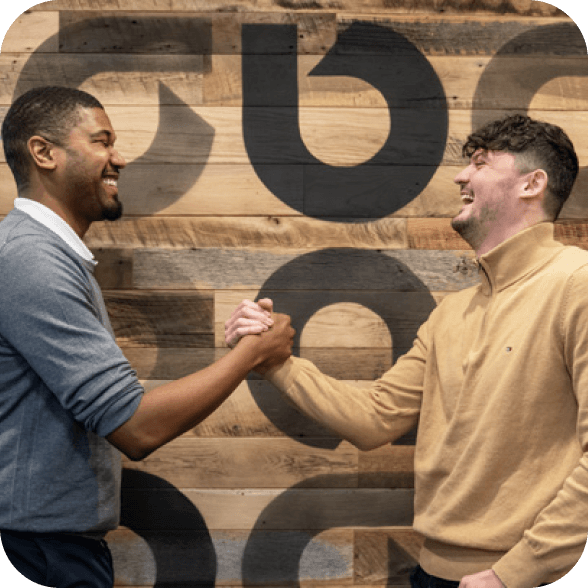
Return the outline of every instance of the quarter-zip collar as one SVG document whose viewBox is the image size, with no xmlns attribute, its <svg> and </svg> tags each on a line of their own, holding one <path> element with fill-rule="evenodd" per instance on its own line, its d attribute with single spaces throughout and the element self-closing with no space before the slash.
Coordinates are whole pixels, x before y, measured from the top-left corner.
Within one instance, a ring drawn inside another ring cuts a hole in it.
<svg viewBox="0 0 588 588">
<path fill-rule="evenodd" d="M 484 294 L 488 295 L 503 290 L 546 264 L 565 247 L 554 239 L 554 224 L 550 222 L 541 222 L 520 232 L 505 241 L 478 259 L 482 283 L 481 287 Z"/>
</svg>

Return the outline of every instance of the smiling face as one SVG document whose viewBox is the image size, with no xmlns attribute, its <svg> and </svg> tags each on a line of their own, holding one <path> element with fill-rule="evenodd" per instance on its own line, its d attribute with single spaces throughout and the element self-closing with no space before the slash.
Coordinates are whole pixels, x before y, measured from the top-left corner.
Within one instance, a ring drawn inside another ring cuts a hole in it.
<svg viewBox="0 0 588 588">
<path fill-rule="evenodd" d="M 118 184 L 119 172 L 127 164 L 114 147 L 116 136 L 109 119 L 104 110 L 97 108 L 80 108 L 78 122 L 70 131 L 65 145 L 60 149 L 61 153 L 59 171 L 64 203 L 77 226 L 87 229 L 93 221 L 118 219 L 122 213 L 122 204 L 118 198 Z"/>
<path fill-rule="evenodd" d="M 454 182 L 459 185 L 463 206 L 459 213 L 452 221 L 452 227 L 477 251 L 496 245 L 503 240 L 517 221 L 519 197 L 525 183 L 526 175 L 521 173 L 517 167 L 514 155 L 506 152 L 477 150 L 472 156 L 469 165 L 455 177 Z"/>
</svg>

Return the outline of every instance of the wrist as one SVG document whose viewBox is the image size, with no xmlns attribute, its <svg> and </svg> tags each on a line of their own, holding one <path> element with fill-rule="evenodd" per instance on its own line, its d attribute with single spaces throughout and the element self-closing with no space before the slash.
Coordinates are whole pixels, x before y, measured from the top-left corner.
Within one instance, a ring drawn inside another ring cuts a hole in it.
<svg viewBox="0 0 588 588">
<path fill-rule="evenodd" d="M 251 370 L 257 369 L 257 366 L 262 363 L 266 359 L 260 348 L 260 335 L 252 334 L 254 335 L 247 335 L 239 339 L 239 341 L 231 348 L 234 350 L 245 355 Z"/>
</svg>

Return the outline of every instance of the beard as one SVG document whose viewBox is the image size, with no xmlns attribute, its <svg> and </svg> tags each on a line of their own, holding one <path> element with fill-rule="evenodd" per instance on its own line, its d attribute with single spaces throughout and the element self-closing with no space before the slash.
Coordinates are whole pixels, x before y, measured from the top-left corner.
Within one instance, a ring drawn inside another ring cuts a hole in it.
<svg viewBox="0 0 588 588">
<path fill-rule="evenodd" d="M 477 250 L 483 240 L 482 224 L 478 219 L 470 217 L 469 218 L 461 219 L 458 217 L 454 217 L 451 222 L 451 226 L 468 244 L 472 249 Z"/>
<path fill-rule="evenodd" d="M 123 204 L 117 199 L 107 205 L 102 207 L 102 220 L 111 221 L 115 221 L 122 217 L 123 211 Z"/>
</svg>

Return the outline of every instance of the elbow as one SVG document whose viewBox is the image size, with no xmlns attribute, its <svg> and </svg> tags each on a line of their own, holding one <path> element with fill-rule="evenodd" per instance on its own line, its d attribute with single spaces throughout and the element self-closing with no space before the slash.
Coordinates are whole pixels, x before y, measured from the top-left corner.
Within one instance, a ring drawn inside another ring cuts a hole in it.
<svg viewBox="0 0 588 588">
<path fill-rule="evenodd" d="M 362 451 L 370 451 L 379 447 L 383 445 L 383 442 L 371 442 L 370 440 L 362 439 L 349 439 L 350 443 L 358 449 Z"/>
<path fill-rule="evenodd" d="M 119 450 L 131 461 L 136 462 L 141 461 L 150 455 L 156 448 L 150 448 L 138 445 L 135 445 L 131 447 L 119 448 Z"/>
<path fill-rule="evenodd" d="M 107 440 L 130 460 L 134 462 L 143 460 L 156 450 L 161 444 L 156 441 L 153 437 L 136 434 L 132 434 L 128 427 L 117 429 L 107 437 Z"/>
</svg>

